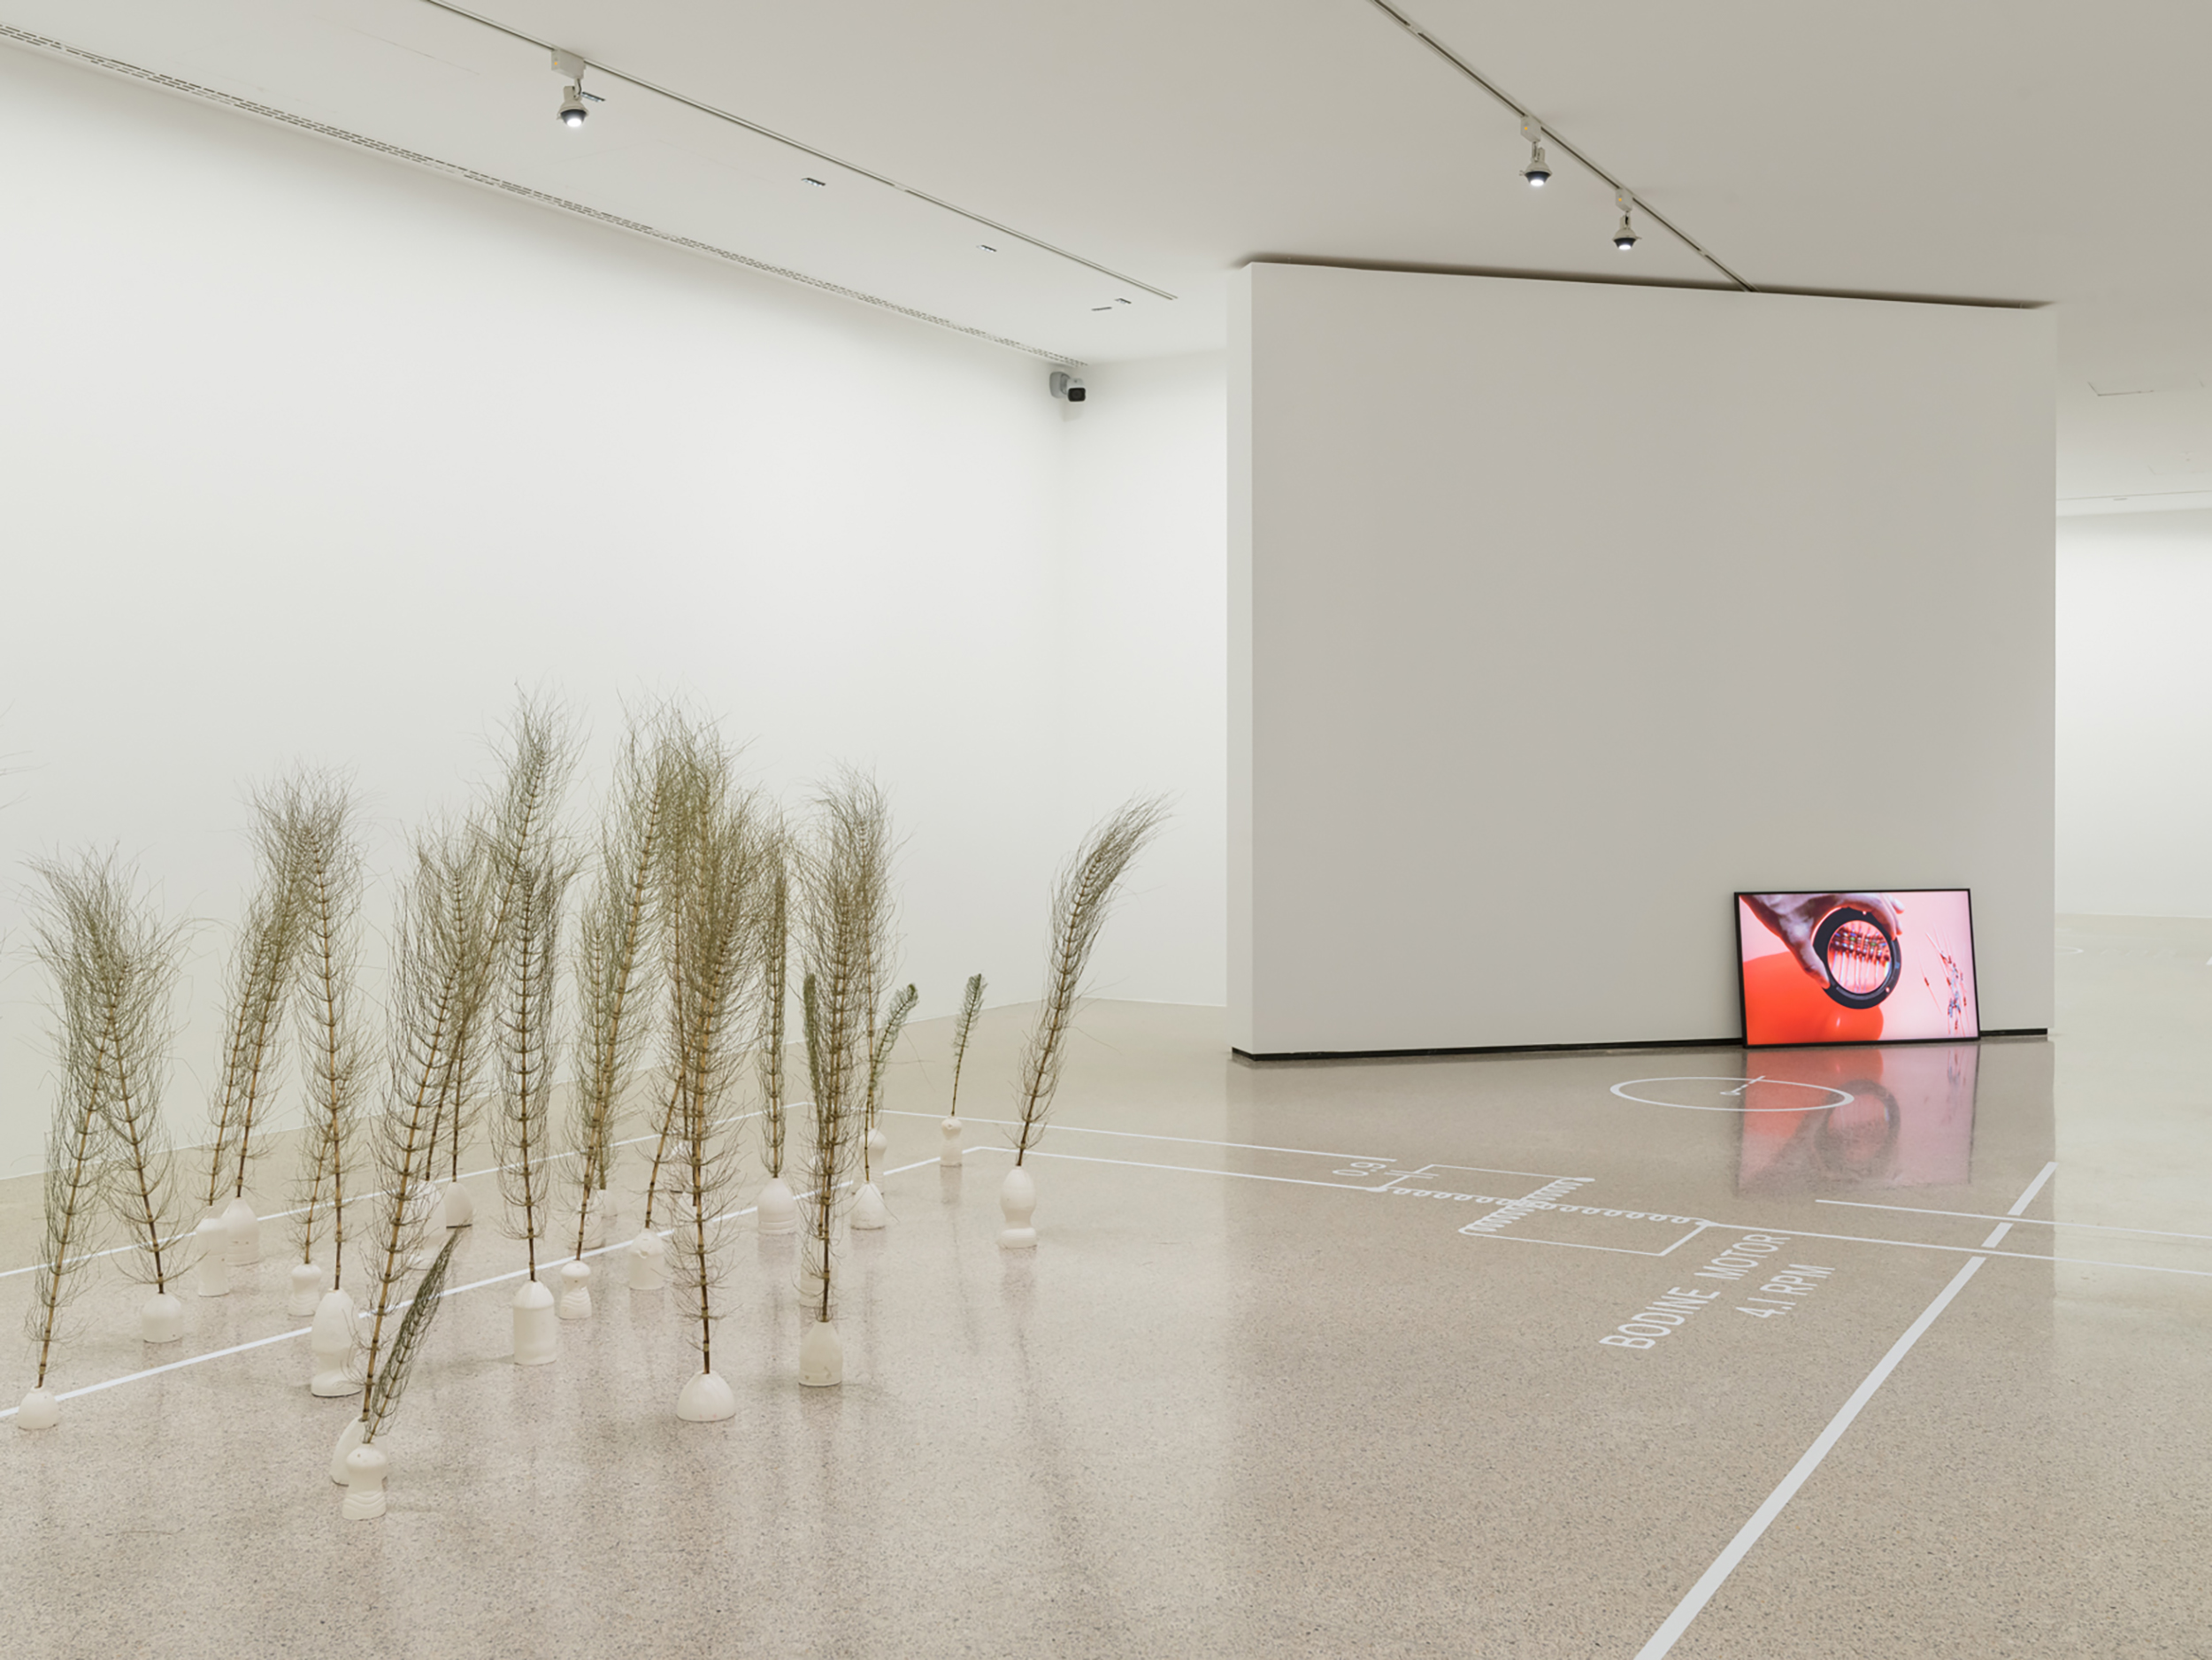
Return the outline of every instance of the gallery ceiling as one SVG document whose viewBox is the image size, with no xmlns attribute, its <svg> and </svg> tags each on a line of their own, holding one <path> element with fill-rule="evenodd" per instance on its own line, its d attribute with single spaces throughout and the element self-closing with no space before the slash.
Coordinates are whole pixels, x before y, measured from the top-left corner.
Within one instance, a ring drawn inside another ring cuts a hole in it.
<svg viewBox="0 0 2212 1660">
<path fill-rule="evenodd" d="M 2212 148 L 2212 106 L 2198 84 L 2212 43 L 2212 10 L 2175 0 L 1963 0 L 1947 7 L 1876 0 L 1849 8 L 1409 0 L 1131 0 L 1106 8 L 1026 0 L 821 0 L 805 6 L 747 0 L 11 0 L 1 23 L 1071 360 L 1098 362 L 1218 347 L 1227 274 L 1255 257 L 1721 283 L 1717 268 L 1646 217 L 1633 253 L 1615 252 L 1613 189 L 1553 148 L 1554 183 L 1540 193 L 1522 183 L 1519 119 L 1406 27 L 1457 56 L 1755 288 L 2057 306 L 2062 508 L 2212 503 L 2212 227 L 2200 173 Z M 604 97 L 579 131 L 555 120 L 563 82 L 537 42 L 569 49 L 598 66 L 583 83 Z"/>
</svg>

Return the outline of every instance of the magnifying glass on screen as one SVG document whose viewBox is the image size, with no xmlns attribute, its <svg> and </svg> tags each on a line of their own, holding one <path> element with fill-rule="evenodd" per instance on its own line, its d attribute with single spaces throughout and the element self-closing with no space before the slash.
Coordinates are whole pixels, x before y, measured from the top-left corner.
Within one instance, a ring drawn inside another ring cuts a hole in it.
<svg viewBox="0 0 2212 1660">
<path fill-rule="evenodd" d="M 1901 961 L 1896 941 L 1884 924 L 1870 911 L 1849 906 L 1836 909 L 1823 918 L 1813 934 L 1813 947 L 1829 973 L 1828 995 L 1840 1004 L 1855 1009 L 1872 1008 L 1884 1001 L 1899 980 Z"/>
</svg>

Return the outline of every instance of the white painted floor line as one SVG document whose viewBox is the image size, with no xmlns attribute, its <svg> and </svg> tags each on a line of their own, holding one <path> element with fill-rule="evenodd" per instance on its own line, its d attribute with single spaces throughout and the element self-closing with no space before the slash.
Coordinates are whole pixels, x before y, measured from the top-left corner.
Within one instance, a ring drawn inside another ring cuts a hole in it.
<svg viewBox="0 0 2212 1660">
<path fill-rule="evenodd" d="M 2212 1234 L 2094 1224 L 2063 1219 L 2001 1216 L 1991 1213 L 1972 1213 L 1907 1206 L 1822 1199 L 1817 1203 L 1904 1212 L 1912 1214 L 1996 1221 L 2016 1221 L 2019 1224 L 2092 1231 L 2108 1231 L 2153 1237 L 2197 1241 L 2212 1241 Z"/>
<path fill-rule="evenodd" d="M 2057 1169 L 2057 1162 L 2054 1160 L 2047 1163 L 2037 1177 L 2021 1195 L 2008 1212 L 2008 1216 L 2018 1217 L 2047 1182 Z"/>
<path fill-rule="evenodd" d="M 1968 1262 L 1888 1351 L 1792 1469 L 1639 1652 L 1635 1660 L 1658 1660 L 1669 1653 L 1692 1622 L 1825 1456 L 1905 1356 L 1980 1268 L 1985 1259 L 1978 1256 Z"/>
<path fill-rule="evenodd" d="M 1713 1224 L 1717 1227 L 1786 1234 L 1794 1238 L 1873 1244 L 1952 1254 L 1975 1254 L 1985 1251 L 1993 1257 L 2041 1263 L 2158 1272 L 2184 1276 L 2212 1278 L 2212 1271 L 2115 1262 L 2103 1259 L 2086 1259 L 2027 1252 L 1988 1251 L 1986 1247 L 1968 1247 L 1870 1236 L 1841 1235 L 1763 1225 Z"/>
<path fill-rule="evenodd" d="M 1075 1162 L 1087 1162 L 1146 1169 L 1252 1180 L 1291 1185 L 1307 1185 L 1354 1192 L 1372 1193 L 1382 1190 L 1349 1183 L 1328 1182 L 1244 1172 L 1166 1164 L 1044 1151 L 1032 1147 L 1026 1157 L 1033 1158 L 1048 1158 Z M 966 1149 L 970 1152 L 1012 1153 L 1011 1148 L 978 1147 Z"/>
<path fill-rule="evenodd" d="M 2013 1225 L 2010 1221 L 2000 1223 L 1985 1238 L 1982 1244 L 1983 1249 L 1993 1248 L 2001 1242 L 2008 1233 Z"/>
<path fill-rule="evenodd" d="M 1248 1150 L 1259 1150 L 1392 1164 L 1397 1160 L 1366 1155 L 1351 1155 L 1312 1149 L 1239 1143 L 1107 1129 L 1053 1121 L 1048 1126 L 1056 1133 L 1064 1131 Z M 883 1108 L 880 1114 L 941 1120 L 941 1115 Z M 960 1122 L 988 1124 L 1002 1127 L 1016 1127 L 1018 1122 L 972 1117 L 963 1117 Z"/>
<path fill-rule="evenodd" d="M 56 1399 L 65 1401 L 310 1334 L 312 1327 L 303 1327 L 201 1354 L 59 1393 Z M 526 1278 L 527 1267 L 441 1291 L 441 1300 L 466 1292 Z M 887 1177 L 940 1162 L 935 1156 L 882 1172 Z M 630 1242 L 626 1240 L 586 1251 L 585 1257 L 596 1257 L 624 1249 Z M 750 1206 L 710 1218 L 714 1221 L 730 1220 L 755 1211 Z M 20 1406 L 0 1410 L 0 1422 L 15 1416 Z M 548 1264 L 575 1259 L 566 1256 L 547 1258 Z M 656 1230 L 664 1238 L 672 1234 L 672 1229 Z M 394 1306 L 394 1312 L 406 1308 L 408 1301 Z M 794 1195 L 798 1200 L 810 1197 L 810 1194 Z"/>
</svg>

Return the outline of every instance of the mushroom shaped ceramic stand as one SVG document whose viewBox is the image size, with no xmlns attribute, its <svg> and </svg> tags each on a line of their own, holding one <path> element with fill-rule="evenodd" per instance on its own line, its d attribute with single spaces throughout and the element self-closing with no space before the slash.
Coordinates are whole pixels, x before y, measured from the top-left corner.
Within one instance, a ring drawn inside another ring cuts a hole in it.
<svg viewBox="0 0 2212 1660">
<path fill-rule="evenodd" d="M 548 1287 L 534 1280 L 526 1280 L 517 1291 L 512 1304 L 514 1361 L 517 1365 L 532 1366 L 549 1364 L 557 1358 L 557 1320 L 554 1296 Z"/>
<path fill-rule="evenodd" d="M 956 1118 L 949 1117 L 941 1121 L 941 1130 L 943 1139 L 940 1159 L 941 1164 L 947 1167 L 960 1167 L 964 1163 L 964 1154 L 962 1141 L 962 1122 Z"/>
<path fill-rule="evenodd" d="M 315 1310 L 310 1333 L 313 1369 L 310 1382 L 311 1392 L 319 1397 L 334 1398 L 358 1394 L 362 1386 L 350 1373 L 357 1338 L 355 1305 L 349 1295 L 342 1289 L 333 1289 L 322 1295 Z M 333 1479 L 343 1479 L 334 1473 Z"/>
<path fill-rule="evenodd" d="M 348 1459 L 350 1454 L 363 1447 L 365 1426 L 362 1418 L 357 1415 L 349 1418 L 334 1445 L 328 1472 L 332 1482 L 342 1486 L 348 1485 Z"/>
<path fill-rule="evenodd" d="M 799 1354 L 799 1380 L 807 1387 L 827 1387 L 841 1385 L 844 1358 L 841 1340 L 833 1323 L 824 1320 L 812 1320 L 802 1340 Z"/>
<path fill-rule="evenodd" d="M 319 1266 L 310 1261 L 293 1264 L 289 1272 L 286 1313 L 292 1318 L 311 1318 L 318 1309 L 326 1274 Z"/>
<path fill-rule="evenodd" d="M 1005 1249 L 1033 1249 L 1038 1239 L 1031 1220 L 1037 1203 L 1034 1181 L 1024 1166 L 1018 1164 L 1010 1169 L 1001 1188 L 1000 1202 L 1008 1226 L 999 1234 L 999 1244 Z"/>
<path fill-rule="evenodd" d="M 234 1197 L 223 1212 L 221 1220 L 228 1233 L 227 1254 L 228 1264 L 234 1267 L 253 1265 L 261 1258 L 260 1221 L 252 1206 L 242 1195 Z"/>
<path fill-rule="evenodd" d="M 157 1292 L 149 1297 L 142 1310 L 142 1339 L 144 1342 L 159 1344 L 180 1341 L 183 1335 L 184 1312 L 182 1302 L 172 1294 Z"/>
<path fill-rule="evenodd" d="M 53 1428 L 58 1422 L 58 1398 L 53 1392 L 39 1387 L 27 1393 L 18 1410 L 16 1422 L 18 1429 L 28 1431 Z"/>
<path fill-rule="evenodd" d="M 473 1199 L 465 1187 L 457 1180 L 448 1183 L 442 1190 L 443 1224 L 449 1230 L 471 1226 L 474 1216 Z"/>
<path fill-rule="evenodd" d="M 796 1231 L 799 1220 L 796 1201 L 788 1186 L 780 1176 L 771 1178 L 756 1200 L 758 1232 L 765 1235 L 786 1235 Z"/>
<path fill-rule="evenodd" d="M 385 1485 L 389 1464 L 383 1451 L 373 1444 L 356 1446 L 345 1456 L 344 1467 L 347 1494 L 341 1509 L 343 1519 L 375 1519 L 386 1514 L 387 1502 Z"/>
<path fill-rule="evenodd" d="M 713 1422 L 734 1417 L 737 1409 L 733 1390 L 719 1374 L 710 1371 L 703 1371 L 688 1380 L 680 1393 L 677 1407 L 678 1418 L 688 1422 Z"/>
<path fill-rule="evenodd" d="M 628 1262 L 628 1286 L 633 1291 L 663 1289 L 668 1282 L 665 1243 L 657 1233 L 649 1228 L 641 1231 L 631 1242 L 626 1253 Z"/>
<path fill-rule="evenodd" d="M 884 1228 L 890 1218 L 878 1186 L 871 1181 L 863 1184 L 855 1194 L 849 1225 L 856 1229 L 876 1230 Z"/>
<path fill-rule="evenodd" d="M 213 1216 L 204 1219 L 195 1227 L 194 1237 L 196 1253 L 196 1286 L 199 1295 L 208 1297 L 227 1295 L 229 1289 L 227 1230 L 224 1222 Z"/>
<path fill-rule="evenodd" d="M 565 1320 L 579 1320 L 590 1318 L 594 1312 L 592 1297 L 588 1284 L 592 1271 L 589 1264 L 580 1260 L 572 1260 L 562 1266 L 560 1272 L 564 1285 L 557 1310 L 558 1318 Z"/>
</svg>

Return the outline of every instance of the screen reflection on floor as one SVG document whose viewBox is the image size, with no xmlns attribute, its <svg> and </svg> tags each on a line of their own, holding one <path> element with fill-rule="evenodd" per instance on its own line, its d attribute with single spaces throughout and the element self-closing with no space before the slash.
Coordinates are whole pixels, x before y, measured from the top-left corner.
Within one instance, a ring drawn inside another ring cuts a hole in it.
<svg viewBox="0 0 2212 1660">
<path fill-rule="evenodd" d="M 1755 1056 L 1755 1076 L 1745 1089 L 1737 1188 L 1741 1195 L 1966 1184 L 1970 1175 L 1978 1046 L 1970 1042 L 1894 1048 L 1817 1049 Z M 1808 1085 L 1828 1092 L 1814 1096 Z"/>
</svg>

